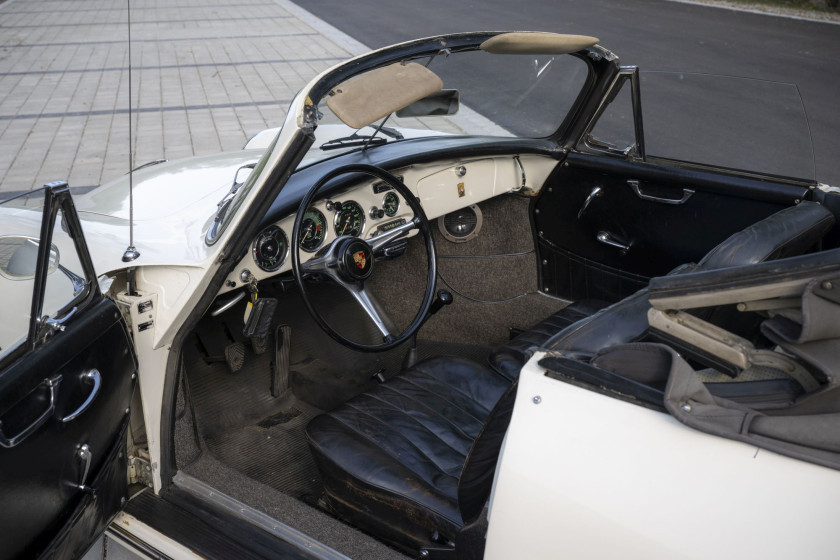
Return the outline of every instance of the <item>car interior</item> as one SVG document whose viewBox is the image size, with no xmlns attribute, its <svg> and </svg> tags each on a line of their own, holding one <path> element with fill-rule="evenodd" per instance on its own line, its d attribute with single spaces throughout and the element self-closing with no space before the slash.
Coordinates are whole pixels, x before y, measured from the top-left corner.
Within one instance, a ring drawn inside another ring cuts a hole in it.
<svg viewBox="0 0 840 560">
<path fill-rule="evenodd" d="M 374 237 L 414 217 L 403 188 L 420 194 L 428 216 L 425 228 L 436 250 L 435 297 L 416 336 L 383 352 L 358 351 L 339 342 L 311 316 L 286 259 L 296 207 L 277 203 L 243 265 L 259 274 L 258 294 L 239 300 L 240 288 L 222 295 L 185 342 L 174 438 L 179 469 L 341 550 L 363 557 L 394 557 L 393 547 L 408 553 L 450 548 L 486 529 L 486 505 L 520 369 L 538 347 L 586 363 L 604 349 L 623 343 L 652 341 L 669 344 L 705 372 L 710 390 L 731 396 L 764 394 L 787 401 L 810 389 L 784 373 L 768 370 L 744 372 L 648 326 L 650 278 L 755 264 L 837 246 L 836 217 L 825 202 L 804 201 L 801 187 L 780 182 L 745 205 L 743 179 L 710 187 L 697 180 L 694 196 L 683 205 L 667 205 L 640 198 L 627 186 L 616 187 L 631 171 L 597 166 L 589 155 L 572 154 L 561 163 L 541 153 L 496 155 L 498 146 L 464 144 L 463 155 L 406 165 L 405 149 L 398 144 L 377 149 L 378 164 L 391 170 L 394 180 L 365 176 L 355 168 L 362 156 L 355 152 L 294 174 L 286 190 L 297 194 L 335 170 L 335 176 L 300 216 L 302 259 L 341 233 Z M 401 333 L 421 308 L 430 272 L 425 234 L 392 240 L 381 248 L 365 286 Z M 363 344 L 376 344 L 383 335 L 348 291 L 317 270 L 306 277 L 306 297 L 330 328 Z M 764 315 L 724 305 L 697 309 L 696 316 L 748 339 L 759 348 L 773 347 L 758 327 Z M 254 298 L 275 303 L 260 337 L 243 335 L 245 308 L 253 306 Z M 630 250 L 596 242 L 601 229 L 620 226 Z M 652 176 L 646 189 L 665 197 L 673 188 L 668 178 Z M 428 177 L 450 200 L 425 202 L 423 185 Z M 646 225 L 620 207 L 639 206 Z M 480 201 L 458 202 L 463 186 Z M 526 188 L 516 184 L 518 166 L 525 170 Z M 588 200 L 595 186 L 603 186 L 607 194 Z M 468 181 L 475 176 L 482 186 L 476 196 Z M 353 530 L 353 541 L 335 536 Z"/>
<path fill-rule="evenodd" d="M 550 140 L 477 136 L 428 136 L 349 152 L 303 167 L 293 174 L 263 220 L 250 252 L 236 265 L 215 303 L 183 342 L 173 439 L 178 470 L 350 556 L 368 558 L 421 557 L 481 557 L 494 472 L 513 405 L 519 371 L 538 348 L 557 358 L 619 373 L 661 393 L 665 383 L 628 360 L 615 365 L 602 353 L 627 343 L 652 342 L 676 349 L 703 377 L 709 392 L 741 402 L 787 403 L 823 387 L 826 379 L 812 372 L 798 377 L 772 367 L 735 364 L 715 348 L 667 327 L 651 327 L 651 279 L 679 278 L 799 256 L 840 247 L 837 194 L 813 189 L 807 182 L 615 157 L 582 144 L 568 154 Z M 768 313 L 761 306 L 742 309 L 731 303 L 698 305 L 688 314 L 728 333 L 758 352 L 777 347 L 761 326 Z M 388 115 L 390 110 L 364 117 L 354 128 Z"/>
</svg>

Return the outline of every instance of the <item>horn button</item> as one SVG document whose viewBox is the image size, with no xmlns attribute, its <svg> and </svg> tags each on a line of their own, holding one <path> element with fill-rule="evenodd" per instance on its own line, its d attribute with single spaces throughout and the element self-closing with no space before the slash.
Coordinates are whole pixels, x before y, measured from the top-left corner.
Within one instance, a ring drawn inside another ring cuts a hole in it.
<svg viewBox="0 0 840 560">
<path fill-rule="evenodd" d="M 372 249 L 367 243 L 359 239 L 351 239 L 344 243 L 340 250 L 339 267 L 342 276 L 346 279 L 352 281 L 360 281 L 369 277 L 373 270 L 374 261 Z"/>
</svg>

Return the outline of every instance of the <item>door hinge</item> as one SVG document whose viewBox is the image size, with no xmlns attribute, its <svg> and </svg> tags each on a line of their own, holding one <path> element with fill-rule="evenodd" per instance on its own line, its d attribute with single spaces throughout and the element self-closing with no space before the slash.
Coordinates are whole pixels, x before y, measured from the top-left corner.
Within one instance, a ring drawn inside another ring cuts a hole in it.
<svg viewBox="0 0 840 560">
<path fill-rule="evenodd" d="M 142 484 L 153 488 L 153 476 L 151 464 L 147 458 L 135 456 L 131 456 L 128 463 L 129 481 L 132 484 Z"/>
</svg>

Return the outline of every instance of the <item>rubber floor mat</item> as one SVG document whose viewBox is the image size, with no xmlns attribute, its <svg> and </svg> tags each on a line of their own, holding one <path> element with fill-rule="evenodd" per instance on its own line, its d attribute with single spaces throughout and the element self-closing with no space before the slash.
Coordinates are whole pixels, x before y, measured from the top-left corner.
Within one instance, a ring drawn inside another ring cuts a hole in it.
<svg viewBox="0 0 840 560">
<path fill-rule="evenodd" d="M 308 422 L 322 411 L 298 401 L 289 409 L 266 418 L 254 425 L 227 431 L 205 439 L 209 451 L 220 461 L 250 477 L 277 490 L 311 504 L 316 503 L 321 491 L 322 483 L 304 436 L 304 429 Z"/>
</svg>

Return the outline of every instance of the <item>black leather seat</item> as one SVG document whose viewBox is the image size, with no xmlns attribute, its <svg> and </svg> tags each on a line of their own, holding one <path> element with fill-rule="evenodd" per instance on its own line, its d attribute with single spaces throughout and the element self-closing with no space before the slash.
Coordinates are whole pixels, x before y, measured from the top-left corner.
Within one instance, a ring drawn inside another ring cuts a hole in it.
<svg viewBox="0 0 840 560">
<path fill-rule="evenodd" d="M 567 317 L 575 317 L 598 306 L 598 302 L 578 302 L 573 304 L 524 332 L 492 353 L 489 358 L 492 367 L 510 379 L 514 379 L 523 365 L 537 348 L 543 347 L 561 352 L 572 357 L 587 358 L 612 345 L 640 340 L 648 333 L 647 313 L 650 307 L 646 288 L 616 303 L 593 312 L 566 325 Z M 815 202 L 803 202 L 795 206 L 784 209 L 731 236 L 715 247 L 696 265 L 681 265 L 670 274 L 692 271 L 710 270 L 757 263 L 802 254 L 813 247 L 834 226 L 835 218 L 830 211 Z M 723 326 L 733 319 L 725 309 L 709 309 L 701 312 L 707 320 Z"/>
<path fill-rule="evenodd" d="M 419 363 L 370 391 L 354 398 L 331 412 L 318 416 L 307 426 L 306 433 L 312 452 L 323 478 L 328 503 L 342 518 L 404 549 L 418 552 L 423 548 L 455 540 L 462 527 L 478 517 L 489 495 L 499 450 L 512 410 L 515 386 L 488 367 L 460 358 L 440 357 Z"/>
<path fill-rule="evenodd" d="M 567 306 L 513 338 L 507 343 L 492 352 L 489 357 L 491 367 L 512 381 L 517 378 L 522 365 L 529 359 L 534 349 L 543 345 L 549 338 L 578 321 L 591 316 L 603 308 L 609 306 L 608 302 L 597 300 L 581 300 Z"/>
</svg>

